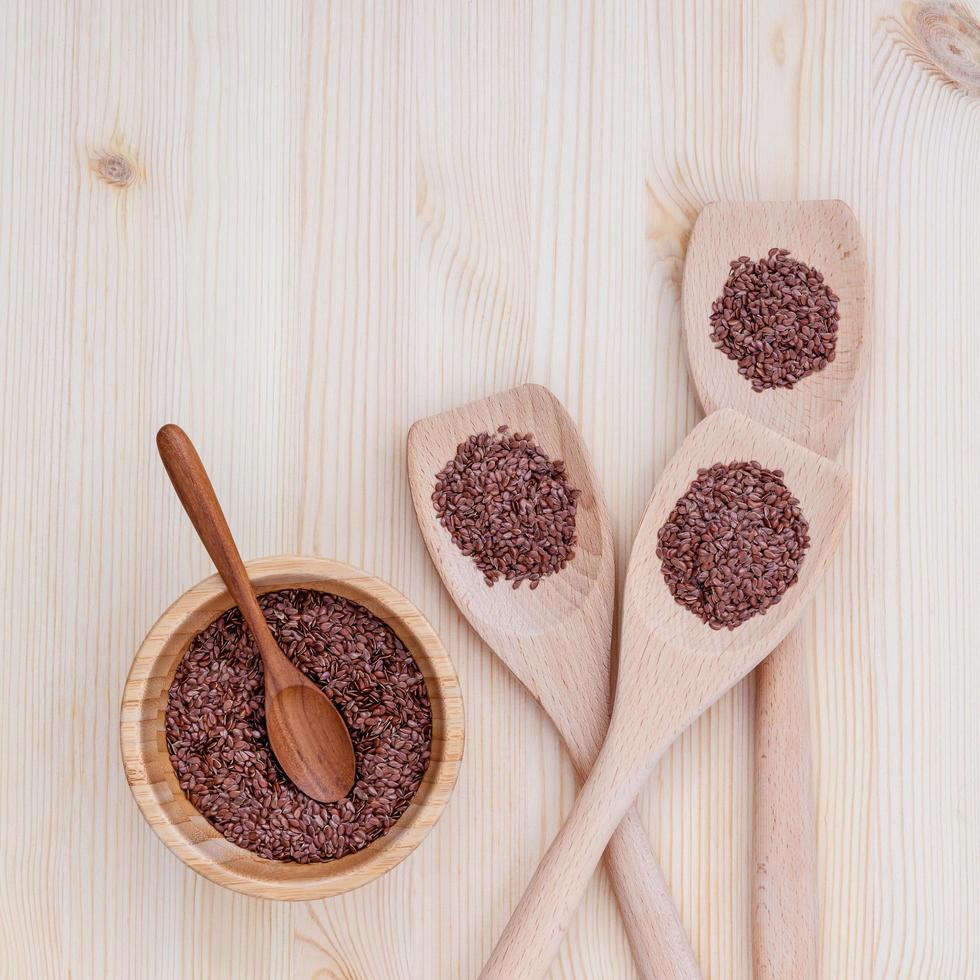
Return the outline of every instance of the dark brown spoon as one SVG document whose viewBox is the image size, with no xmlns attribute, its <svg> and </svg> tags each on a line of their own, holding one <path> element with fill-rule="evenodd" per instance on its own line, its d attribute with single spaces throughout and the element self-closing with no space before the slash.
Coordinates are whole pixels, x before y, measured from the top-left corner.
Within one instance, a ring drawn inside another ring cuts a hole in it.
<svg viewBox="0 0 980 980">
<path fill-rule="evenodd" d="M 241 558 L 204 466 L 186 432 L 170 423 L 159 430 L 156 441 L 163 463 L 183 506 L 257 643 L 264 669 L 266 725 L 272 750 L 287 776 L 307 795 L 321 802 L 333 802 L 346 797 L 353 785 L 356 772 L 353 747 L 346 725 L 334 705 L 282 652 L 271 634 Z"/>
</svg>

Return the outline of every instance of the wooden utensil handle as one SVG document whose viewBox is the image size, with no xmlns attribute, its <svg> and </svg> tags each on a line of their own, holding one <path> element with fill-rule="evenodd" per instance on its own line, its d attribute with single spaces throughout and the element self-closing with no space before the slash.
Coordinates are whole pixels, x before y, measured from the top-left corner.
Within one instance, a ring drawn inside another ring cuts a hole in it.
<svg viewBox="0 0 980 980">
<path fill-rule="evenodd" d="M 702 980 L 700 969 L 648 836 L 636 808 L 632 806 L 611 838 L 604 856 L 639 976 L 644 980 Z M 594 731 L 582 720 L 584 728 L 563 734 L 580 776 L 585 781 L 596 755 L 592 740 L 583 733 Z M 604 723 L 597 721 L 595 731 Z"/>
<path fill-rule="evenodd" d="M 605 854 L 605 861 L 617 899 L 637 969 L 642 980 L 703 980 L 696 959 L 648 836 L 635 809 L 631 808 L 611 839 Z M 608 717 L 597 702 L 586 702 L 581 712 L 574 714 L 564 710 L 565 705 L 546 696 L 541 702 L 559 729 L 581 780 L 586 780 L 600 750 L 608 725 Z M 607 646 L 608 638 L 598 640 L 598 646 Z"/>
<path fill-rule="evenodd" d="M 689 940 L 679 917 L 677 909 L 638 813 L 632 806 L 608 843 L 605 860 L 616 894 L 638 972 L 642 980 L 702 980 L 702 976 Z"/>
<path fill-rule="evenodd" d="M 263 655 L 267 645 L 274 642 L 254 593 L 246 570 L 204 466 L 190 439 L 181 428 L 173 424 L 166 424 L 157 433 L 157 445 L 161 458 L 177 494 L 207 551 L 244 617 Z"/>
<path fill-rule="evenodd" d="M 578 797 L 570 815 L 544 856 L 481 974 L 481 980 L 537 980 L 545 974 L 558 949 L 569 923 L 579 904 L 610 837 L 627 812 L 647 772 L 627 763 L 617 739 L 607 738 L 594 767 Z"/>
<path fill-rule="evenodd" d="M 808 980 L 817 976 L 818 908 L 816 881 L 816 842 L 809 718 L 810 712 L 804 647 L 796 630 L 757 668 L 753 845 L 753 959 L 755 980 Z"/>
</svg>

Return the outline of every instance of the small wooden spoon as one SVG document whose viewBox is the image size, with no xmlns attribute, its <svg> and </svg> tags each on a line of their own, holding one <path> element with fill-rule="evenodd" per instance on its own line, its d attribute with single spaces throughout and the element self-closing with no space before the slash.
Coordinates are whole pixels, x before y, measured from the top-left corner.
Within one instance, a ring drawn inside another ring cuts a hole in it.
<svg viewBox="0 0 980 980">
<path fill-rule="evenodd" d="M 275 642 L 257 600 L 248 575 L 201 460 L 187 435 L 177 425 L 167 424 L 158 432 L 157 443 L 161 458 L 176 491 L 199 536 L 238 607 L 258 647 L 264 670 L 266 723 L 271 747 L 287 776 L 307 795 L 321 802 L 333 802 L 347 796 L 355 780 L 355 760 L 349 732 L 337 709 L 321 690 L 291 663 Z"/>
<path fill-rule="evenodd" d="M 618 690 L 608 735 L 574 809 L 545 856 L 482 973 L 483 980 L 528 980 L 544 976 L 608 839 L 665 750 L 692 721 L 750 671 L 785 636 L 804 607 L 833 555 L 848 510 L 849 480 L 840 466 L 732 411 L 718 411 L 704 420 L 692 431 L 666 469 L 649 502 L 632 551 L 625 588 Z M 758 460 L 766 467 L 784 470 L 786 484 L 799 501 L 810 526 L 811 545 L 803 561 L 797 583 L 763 616 L 756 616 L 732 631 L 715 631 L 675 602 L 665 583 L 656 553 L 657 533 L 701 466 L 741 460 Z"/>
<path fill-rule="evenodd" d="M 610 705 L 610 665 L 615 586 L 614 554 L 607 512 L 587 450 L 568 412 L 548 389 L 534 385 L 525 385 L 415 423 L 408 436 L 409 477 L 420 528 L 433 561 L 453 599 L 474 628 L 545 709 L 561 735 L 582 778 L 586 776 L 600 748 L 608 724 Z M 582 491 L 576 514 L 577 545 L 575 557 L 561 573 L 543 579 L 533 592 L 525 585 L 515 590 L 503 579 L 489 589 L 472 559 L 461 554 L 439 522 L 431 498 L 437 473 L 454 456 L 458 444 L 474 433 L 495 432 L 504 423 L 516 432 L 531 433 L 550 458 L 565 460 L 571 485 Z M 640 975 L 646 979 L 688 980 L 702 976 L 637 812 L 631 808 L 607 848 L 606 859 Z"/>
<path fill-rule="evenodd" d="M 734 408 L 822 455 L 836 456 L 851 420 L 866 358 L 867 272 L 864 242 L 855 216 L 843 201 L 826 200 L 777 203 L 719 203 L 706 205 L 695 223 L 686 257 L 683 292 L 683 310 L 691 373 L 706 412 L 722 407 Z M 816 871 L 816 840 L 805 650 L 799 631 L 794 631 L 757 670 L 755 741 L 753 847 L 753 974 L 759 980 L 816 977 L 819 929 Z M 787 248 L 793 256 L 820 270 L 841 301 L 836 359 L 822 370 L 788 388 L 754 392 L 735 363 L 713 347 L 709 320 L 711 308 L 728 275 L 730 260 L 745 254 L 756 260 L 774 247 Z"/>
</svg>

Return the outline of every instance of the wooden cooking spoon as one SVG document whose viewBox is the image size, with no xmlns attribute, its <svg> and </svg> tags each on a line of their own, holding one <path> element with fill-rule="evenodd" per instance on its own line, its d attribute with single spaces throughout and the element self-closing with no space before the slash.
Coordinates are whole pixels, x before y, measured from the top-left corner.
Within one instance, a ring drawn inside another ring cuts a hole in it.
<svg viewBox="0 0 980 980">
<path fill-rule="evenodd" d="M 275 642 L 257 600 L 248 575 L 201 460 L 187 435 L 177 425 L 167 424 L 158 432 L 157 443 L 161 458 L 176 491 L 199 536 L 238 607 L 258 647 L 263 662 L 266 721 L 270 744 L 285 773 L 305 794 L 324 803 L 343 799 L 354 785 L 355 761 L 350 735 L 342 718 L 328 697 L 288 659 Z"/>
<path fill-rule="evenodd" d="M 481 975 L 486 980 L 526 980 L 544 975 L 612 830 L 617 826 L 667 746 L 701 713 L 750 671 L 789 632 L 831 559 L 847 513 L 850 483 L 841 467 L 735 412 L 724 410 L 709 416 L 692 431 L 667 467 L 650 500 L 633 547 L 625 586 L 619 678 L 610 728 L 598 758 L 570 816 L 546 854 Z M 798 497 L 810 527 L 811 544 L 800 569 L 799 579 L 764 616 L 756 616 L 732 631 L 715 631 L 674 601 L 666 585 L 656 553 L 658 531 L 701 467 L 741 460 L 757 460 L 765 467 L 784 470 L 787 487 Z"/>
<path fill-rule="evenodd" d="M 409 477 L 419 524 L 431 557 L 453 599 L 474 628 L 545 709 L 567 745 L 578 772 L 585 778 L 598 752 L 608 724 L 610 705 L 610 655 L 615 587 L 614 555 L 607 513 L 588 452 L 571 418 L 550 391 L 538 385 L 525 385 L 415 423 L 408 436 Z M 575 557 L 561 573 L 543 579 L 533 592 L 525 585 L 515 590 L 503 579 L 489 589 L 471 558 L 462 555 L 439 522 L 431 500 L 436 475 L 455 453 L 458 444 L 472 434 L 495 431 L 502 423 L 519 433 L 529 432 L 551 458 L 565 460 L 571 484 L 582 491 L 575 518 L 578 540 Z M 631 808 L 609 844 L 606 859 L 640 974 L 645 978 L 688 980 L 702 976 L 637 813 Z"/>
<path fill-rule="evenodd" d="M 705 411 L 732 407 L 824 456 L 836 456 L 850 422 L 863 374 L 867 312 L 865 247 L 856 218 L 844 202 L 830 200 L 792 203 L 710 204 L 702 211 L 694 227 L 684 265 L 683 308 L 691 372 Z M 816 873 L 816 844 L 806 664 L 800 632 L 794 631 L 758 669 L 756 694 L 753 843 L 753 973 L 757 980 L 816 977 L 819 925 Z M 795 257 L 819 270 L 840 299 L 840 321 L 835 360 L 821 371 L 795 384 L 794 388 L 755 392 L 730 359 L 711 344 L 710 310 L 728 275 L 730 260 L 742 255 L 757 259 L 774 247 L 787 248 Z"/>
</svg>

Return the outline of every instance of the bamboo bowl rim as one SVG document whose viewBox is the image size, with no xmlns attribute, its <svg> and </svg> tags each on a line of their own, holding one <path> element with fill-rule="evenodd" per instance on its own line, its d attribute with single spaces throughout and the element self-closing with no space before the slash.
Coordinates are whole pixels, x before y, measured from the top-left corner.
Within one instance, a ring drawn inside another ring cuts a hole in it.
<svg viewBox="0 0 980 980">
<path fill-rule="evenodd" d="M 259 594 L 285 588 L 304 588 L 328 592 L 356 601 L 382 620 L 403 640 L 423 673 L 432 706 L 433 730 L 430 764 L 410 806 L 386 834 L 362 850 L 331 861 L 306 865 L 263 858 L 228 841 L 193 807 L 180 788 L 165 745 L 165 711 L 170 685 L 179 663 L 193 637 L 235 604 L 218 575 L 210 576 L 184 593 L 167 609 L 150 630 L 136 654 L 125 685 L 120 717 L 120 742 L 126 777 L 141 812 L 160 839 L 189 867 L 213 882 L 240 893 L 270 899 L 311 900 L 342 894 L 374 880 L 399 864 L 415 849 L 442 814 L 456 784 L 464 747 L 464 723 L 462 699 L 456 670 L 436 632 L 419 610 L 393 586 L 352 566 L 331 559 L 297 556 L 274 556 L 246 562 L 250 577 Z"/>
</svg>

